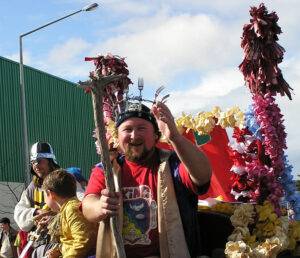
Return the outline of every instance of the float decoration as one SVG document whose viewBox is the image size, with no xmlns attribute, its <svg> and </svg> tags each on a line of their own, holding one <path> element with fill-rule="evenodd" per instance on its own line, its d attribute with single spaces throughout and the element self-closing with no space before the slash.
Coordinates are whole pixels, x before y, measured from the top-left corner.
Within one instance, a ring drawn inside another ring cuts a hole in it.
<svg viewBox="0 0 300 258">
<path fill-rule="evenodd" d="M 244 76 L 246 83 L 252 94 L 258 94 L 263 95 L 268 92 L 279 93 L 282 95 L 287 95 L 290 100 L 291 98 L 291 91 L 292 89 L 284 79 L 278 64 L 283 61 L 284 48 L 277 43 L 278 39 L 278 35 L 282 32 L 277 23 L 278 17 L 275 12 L 269 13 L 263 3 L 256 7 L 252 7 L 250 10 L 251 19 L 249 24 L 244 25 L 241 46 L 244 51 L 244 59 L 239 67 Z"/>
<path fill-rule="evenodd" d="M 239 227 L 234 221 L 235 230 L 228 240 L 225 252 L 228 257 L 275 257 L 280 252 L 288 248 L 292 250 L 300 239 L 294 229 L 299 227 L 299 222 L 295 221 L 289 222 L 289 219 L 299 218 L 300 211 L 299 206 L 299 195 L 295 194 L 291 173 L 292 167 L 288 165 L 284 150 L 286 146 L 286 134 L 284 130 L 283 117 L 278 106 L 275 102 L 276 93 L 287 96 L 291 100 L 291 88 L 284 79 L 278 66 L 283 58 L 284 49 L 276 42 L 278 38 L 277 34 L 281 33 L 281 28 L 277 25 L 278 17 L 275 12 L 268 13 L 263 3 L 258 8 L 252 7 L 250 11 L 251 18 L 250 23 L 245 25 L 241 45 L 244 51 L 244 59 L 239 67 L 244 76 L 244 80 L 252 95 L 253 103 L 245 113 L 245 127 L 241 129 L 235 127 L 233 137 L 235 141 L 231 146 L 231 154 L 234 164 L 230 172 L 235 172 L 232 193 L 237 201 L 252 202 L 253 208 L 252 212 L 239 206 L 239 211 L 235 210 L 239 216 L 233 214 L 232 219 L 248 216 L 255 219 L 252 225 L 250 219 L 246 222 L 244 227 Z M 282 213 L 282 201 L 284 197 L 287 204 L 287 214 Z M 287 216 L 292 212 L 294 216 Z M 256 214 L 253 218 L 250 214 Z"/>
<path fill-rule="evenodd" d="M 244 114 L 239 108 L 235 106 L 231 108 L 224 112 L 221 111 L 220 107 L 216 106 L 212 110 L 211 112 L 200 112 L 193 117 L 192 115 L 186 115 L 184 112 L 181 117 L 177 118 L 175 122 L 179 130 L 182 132 L 184 131 L 188 133 L 191 130 L 200 134 L 201 135 L 208 135 L 213 129 L 216 125 L 220 125 L 223 128 L 233 127 L 231 128 L 237 127 L 242 128 L 244 125 Z"/>
</svg>

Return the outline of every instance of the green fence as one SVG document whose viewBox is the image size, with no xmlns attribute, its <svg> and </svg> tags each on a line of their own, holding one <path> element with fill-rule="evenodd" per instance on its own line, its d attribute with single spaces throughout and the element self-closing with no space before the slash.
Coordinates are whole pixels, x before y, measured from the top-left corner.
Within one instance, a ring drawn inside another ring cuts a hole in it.
<svg viewBox="0 0 300 258">
<path fill-rule="evenodd" d="M 26 66 L 24 68 L 28 133 L 29 146 L 38 141 L 47 141 L 52 145 L 58 161 L 61 167 L 77 166 L 81 168 L 87 178 L 91 168 L 98 160 L 95 150 L 92 134 L 94 126 L 92 110 L 91 96 L 86 94 L 73 83 L 43 72 Z M 22 148 L 22 127 L 20 109 L 20 94 L 19 71 L 19 64 L 6 58 L 0 57 L 0 119 L 1 123 L 0 130 L 0 181 L 17 182 L 24 182 L 25 178 L 24 171 Z"/>
</svg>

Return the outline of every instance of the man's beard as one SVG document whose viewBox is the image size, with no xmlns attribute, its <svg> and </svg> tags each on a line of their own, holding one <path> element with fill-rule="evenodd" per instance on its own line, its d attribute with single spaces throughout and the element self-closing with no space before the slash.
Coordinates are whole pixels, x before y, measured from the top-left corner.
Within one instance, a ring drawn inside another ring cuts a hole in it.
<svg viewBox="0 0 300 258">
<path fill-rule="evenodd" d="M 138 153 L 134 152 L 133 149 L 135 147 L 129 144 L 128 148 L 126 149 L 125 154 L 126 159 L 132 162 L 139 163 L 146 161 L 146 160 L 150 155 L 150 153 L 152 153 L 154 149 L 154 147 L 149 150 L 149 148 L 148 150 L 144 144 L 142 151 Z"/>
</svg>

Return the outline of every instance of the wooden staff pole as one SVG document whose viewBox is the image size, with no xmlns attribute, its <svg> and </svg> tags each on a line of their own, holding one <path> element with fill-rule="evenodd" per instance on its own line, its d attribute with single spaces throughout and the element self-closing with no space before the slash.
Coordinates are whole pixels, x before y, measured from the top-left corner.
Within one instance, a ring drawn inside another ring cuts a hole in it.
<svg viewBox="0 0 300 258">
<path fill-rule="evenodd" d="M 113 171 L 111 161 L 110 162 L 109 150 L 106 138 L 106 131 L 104 122 L 103 111 L 103 95 L 104 87 L 113 80 L 116 80 L 120 78 L 120 76 L 107 76 L 107 78 L 103 77 L 96 81 L 96 85 L 92 89 L 92 96 L 94 119 L 95 123 L 96 137 L 100 145 L 101 155 L 101 160 L 103 164 L 106 184 L 106 188 L 110 191 L 114 192 L 115 190 L 114 182 L 113 177 Z M 117 257 L 122 258 L 126 258 L 122 236 L 118 226 L 118 220 L 117 216 L 110 217 L 110 224 L 112 228 L 113 235 L 115 239 L 117 255 Z M 97 247 L 98 245 L 98 241 L 101 241 L 98 236 L 97 241 Z"/>
</svg>

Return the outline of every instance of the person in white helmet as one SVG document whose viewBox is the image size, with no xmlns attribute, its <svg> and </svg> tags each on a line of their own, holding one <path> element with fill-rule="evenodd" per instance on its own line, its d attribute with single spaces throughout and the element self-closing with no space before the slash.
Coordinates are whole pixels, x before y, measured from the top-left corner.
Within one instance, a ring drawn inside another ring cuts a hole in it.
<svg viewBox="0 0 300 258">
<path fill-rule="evenodd" d="M 47 214 L 47 209 L 45 209 L 45 201 L 44 194 L 41 188 L 44 179 L 48 174 L 57 169 L 60 168 L 56 160 L 56 158 L 52 148 L 50 144 L 46 142 L 36 142 L 31 149 L 30 161 L 31 169 L 31 174 L 33 175 L 31 183 L 28 186 L 23 192 L 19 201 L 15 207 L 14 212 L 14 219 L 19 227 L 22 231 L 29 232 L 36 229 L 35 228 L 34 218 L 39 215 L 42 217 L 42 214 Z M 45 244 L 43 239 L 42 243 L 37 243 L 37 245 L 41 245 Z"/>
</svg>

